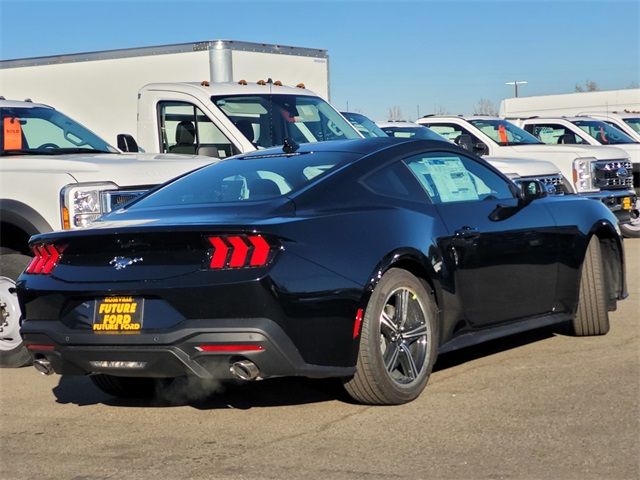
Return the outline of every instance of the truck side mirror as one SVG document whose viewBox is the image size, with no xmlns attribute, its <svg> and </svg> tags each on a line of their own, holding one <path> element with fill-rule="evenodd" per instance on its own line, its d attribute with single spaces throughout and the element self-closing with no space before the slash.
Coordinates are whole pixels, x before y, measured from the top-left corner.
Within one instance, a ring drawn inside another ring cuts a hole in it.
<svg viewBox="0 0 640 480">
<path fill-rule="evenodd" d="M 479 156 L 481 156 L 488 155 L 489 151 L 487 145 L 486 146 L 483 142 L 479 142 L 474 144 L 473 149 L 474 153 L 475 153 Z"/>
<path fill-rule="evenodd" d="M 469 134 L 460 134 L 454 141 L 457 145 L 466 150 L 470 152 L 474 152 L 474 146 L 472 138 Z"/>
<path fill-rule="evenodd" d="M 121 151 L 126 152 L 139 152 L 139 148 L 137 143 L 133 136 L 128 134 L 117 134 L 117 146 Z"/>
</svg>

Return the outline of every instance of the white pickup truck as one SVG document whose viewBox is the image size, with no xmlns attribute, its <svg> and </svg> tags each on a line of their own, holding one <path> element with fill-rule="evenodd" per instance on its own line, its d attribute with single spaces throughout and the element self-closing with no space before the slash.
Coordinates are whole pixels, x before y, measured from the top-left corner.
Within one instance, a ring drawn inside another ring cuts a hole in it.
<svg viewBox="0 0 640 480">
<path fill-rule="evenodd" d="M 308 90 L 269 84 L 245 84 L 167 84 L 146 86 L 140 91 L 138 132 L 150 153 L 123 153 L 109 145 L 91 131 L 52 108 L 41 104 L 0 100 L 0 229 L 1 233 L 0 278 L 0 366 L 18 366 L 28 361 L 29 356 L 22 346 L 18 331 L 20 312 L 13 290 L 16 278 L 29 261 L 27 243 L 31 235 L 58 229 L 80 228 L 88 225 L 99 216 L 134 198 L 150 188 L 189 171 L 230 155 L 282 144 L 287 137 L 298 143 L 363 137 L 325 101 Z M 136 150 L 130 136 L 122 136 L 118 141 L 125 149 Z"/>
<path fill-rule="evenodd" d="M 525 119 L 513 120 L 516 124 L 546 144 L 550 145 L 563 144 L 569 144 L 573 146 L 587 146 L 587 148 L 603 148 L 599 146 L 615 147 L 625 152 L 629 160 L 618 165 L 614 172 L 609 173 L 627 182 L 627 186 L 634 188 L 636 195 L 640 195 L 640 143 L 619 129 L 600 119 L 580 115 L 572 117 L 534 117 Z M 633 237 L 640 237 L 640 216 L 637 211 L 640 206 L 636 204 L 636 209 L 634 207 L 631 222 L 625 226 L 625 235 Z M 632 176 L 620 175 L 623 171 L 627 172 Z"/>
<path fill-rule="evenodd" d="M 429 115 L 417 120 L 419 124 L 426 126 L 448 139 L 469 150 L 483 156 L 510 158 L 533 158 L 552 162 L 559 168 L 570 193 L 574 193 L 601 201 L 615 214 L 619 221 L 622 232 L 627 236 L 638 236 L 634 222 L 638 215 L 636 204 L 636 195 L 633 189 L 632 164 L 628 153 L 622 149 L 608 146 L 565 144 L 548 145 L 528 132 L 503 119 L 487 116 L 441 116 Z"/>
</svg>

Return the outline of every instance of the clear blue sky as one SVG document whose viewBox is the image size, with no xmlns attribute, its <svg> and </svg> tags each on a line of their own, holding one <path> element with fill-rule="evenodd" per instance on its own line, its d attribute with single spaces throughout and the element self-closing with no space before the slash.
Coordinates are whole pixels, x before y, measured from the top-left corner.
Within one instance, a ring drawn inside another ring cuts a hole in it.
<svg viewBox="0 0 640 480">
<path fill-rule="evenodd" d="M 522 87 L 522 95 L 572 92 L 576 83 L 593 80 L 603 89 L 625 88 L 640 81 L 640 1 L 456 1 L 273 1 L 116 1 L 12 1 L 0 0 L 0 58 L 5 59 L 217 39 L 228 39 L 321 48 L 328 49 L 330 57 L 332 102 L 340 109 L 356 109 L 376 119 L 386 119 L 389 108 L 398 105 L 407 118 L 415 119 L 419 104 L 420 114 L 428 113 L 441 106 L 452 113 L 470 113 L 479 99 L 486 98 L 497 104 L 513 90 L 503 83 L 512 80 L 526 80 L 530 83 Z"/>
</svg>

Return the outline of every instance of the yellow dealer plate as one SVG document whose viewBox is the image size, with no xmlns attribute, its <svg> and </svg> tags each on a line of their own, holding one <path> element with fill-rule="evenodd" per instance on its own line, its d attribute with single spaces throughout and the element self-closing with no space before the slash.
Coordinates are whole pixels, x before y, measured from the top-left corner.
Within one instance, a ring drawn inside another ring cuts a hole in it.
<svg viewBox="0 0 640 480">
<path fill-rule="evenodd" d="M 629 210 L 632 208 L 632 204 L 631 199 L 630 197 L 624 197 L 622 200 L 622 208 L 625 210 Z"/>
<path fill-rule="evenodd" d="M 144 299 L 140 298 L 120 296 L 121 297 L 106 297 L 96 300 L 93 327 L 94 333 L 139 333 L 142 327 L 144 304 Z"/>
</svg>

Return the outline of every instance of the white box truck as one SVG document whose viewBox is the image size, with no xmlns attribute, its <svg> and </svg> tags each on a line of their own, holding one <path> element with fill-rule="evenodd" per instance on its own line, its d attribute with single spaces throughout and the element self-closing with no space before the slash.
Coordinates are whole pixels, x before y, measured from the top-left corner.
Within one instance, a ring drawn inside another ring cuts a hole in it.
<svg viewBox="0 0 640 480">
<path fill-rule="evenodd" d="M 225 40 L 199 42 L 51 56 L 0 61 L 0 94 L 9 100 L 30 98 L 40 103 L 54 105 L 82 123 L 89 125 L 95 133 L 114 144 L 118 133 L 137 134 L 137 100 L 139 91 L 145 84 L 208 81 L 212 84 L 246 81 L 250 83 L 271 79 L 292 86 L 301 84 L 325 100 L 329 100 L 329 60 L 327 50 Z M 158 152 L 158 149 L 141 144 L 148 152 Z"/>
</svg>

